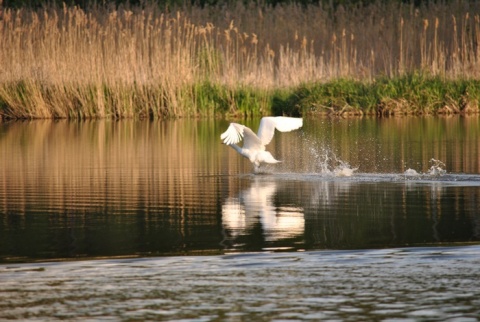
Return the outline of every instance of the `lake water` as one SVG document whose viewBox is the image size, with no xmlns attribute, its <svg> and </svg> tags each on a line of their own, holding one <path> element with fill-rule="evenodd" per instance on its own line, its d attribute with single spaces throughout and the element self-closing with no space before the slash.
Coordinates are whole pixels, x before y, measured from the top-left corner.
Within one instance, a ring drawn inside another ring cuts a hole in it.
<svg viewBox="0 0 480 322">
<path fill-rule="evenodd" d="M 140 121 L 43 121 L 0 123 L 0 313 L 0 318 L 63 319 L 104 319 L 229 320 L 363 320 L 405 319 L 416 320 L 456 319 L 476 321 L 480 313 L 480 117 L 439 118 L 335 119 L 305 119 L 302 130 L 277 134 L 267 149 L 283 163 L 264 168 L 262 174 L 254 174 L 248 161 L 220 142 L 219 136 L 229 126 L 227 121 L 213 120 Z M 242 121 L 256 130 L 260 120 Z"/>
</svg>

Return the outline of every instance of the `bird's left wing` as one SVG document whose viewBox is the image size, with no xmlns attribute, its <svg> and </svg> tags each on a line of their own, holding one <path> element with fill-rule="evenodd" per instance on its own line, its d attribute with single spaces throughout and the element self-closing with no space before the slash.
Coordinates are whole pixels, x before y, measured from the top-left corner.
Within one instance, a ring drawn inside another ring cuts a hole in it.
<svg viewBox="0 0 480 322">
<path fill-rule="evenodd" d="M 258 136 L 264 145 L 267 145 L 272 139 L 274 135 L 275 129 L 281 132 L 287 132 L 298 129 L 303 126 L 303 119 L 299 118 L 287 117 L 279 116 L 277 117 L 263 117 L 261 120 L 258 132 Z"/>
<path fill-rule="evenodd" d="M 223 133 L 222 133 L 220 137 L 224 144 L 230 145 L 232 144 L 236 144 L 241 141 L 244 134 L 244 130 L 245 126 L 237 123 L 231 123 L 227 130 Z"/>
<path fill-rule="evenodd" d="M 244 142 L 243 147 L 247 149 L 262 149 L 262 142 L 252 130 L 246 126 L 236 123 L 231 123 L 227 130 L 223 133 L 222 133 L 220 137 L 224 144 L 230 145 L 232 144 L 236 144 L 242 140 L 243 137 Z"/>
</svg>

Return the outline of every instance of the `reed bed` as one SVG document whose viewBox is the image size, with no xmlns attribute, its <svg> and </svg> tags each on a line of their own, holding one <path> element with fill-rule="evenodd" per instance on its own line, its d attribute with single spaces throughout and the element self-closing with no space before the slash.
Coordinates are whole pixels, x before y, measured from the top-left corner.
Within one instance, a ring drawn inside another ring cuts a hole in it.
<svg viewBox="0 0 480 322">
<path fill-rule="evenodd" d="M 81 8 L 72 6 L 48 7 L 37 10 L 0 8 L 0 115 L 4 118 L 61 118 L 198 116 L 267 114 L 276 109 L 278 113 L 287 113 L 292 107 L 282 110 L 305 86 L 321 88 L 326 84 L 351 83 L 367 86 L 388 80 L 386 86 L 399 86 L 413 75 L 426 75 L 421 78 L 438 80 L 443 83 L 435 86 L 454 87 L 461 91 L 452 96 L 465 100 L 471 98 L 465 89 L 474 85 L 456 86 L 457 82 L 474 82 L 480 75 L 480 1 L 455 1 L 417 7 L 393 2 L 332 8 L 317 5 L 301 6 L 294 3 L 274 6 L 237 3 L 208 7 L 186 6 L 165 10 L 155 5 Z M 364 112 L 375 113 L 385 104 L 385 97 L 365 97 L 377 106 L 373 108 L 369 105 L 357 107 Z M 460 108 L 448 107 L 451 112 L 461 111 L 463 106 L 468 105 L 471 112 L 479 109 L 476 95 L 467 104 L 457 100 L 450 103 Z M 430 90 L 427 95 L 444 95 L 433 99 L 449 103 L 444 91 Z M 311 104 L 297 107 L 297 114 L 311 108 Z M 433 110 L 440 110 L 445 107 L 438 103 Z M 409 97 L 391 99 L 390 104 Z M 327 104 L 325 108 L 336 109 L 335 105 Z"/>
</svg>

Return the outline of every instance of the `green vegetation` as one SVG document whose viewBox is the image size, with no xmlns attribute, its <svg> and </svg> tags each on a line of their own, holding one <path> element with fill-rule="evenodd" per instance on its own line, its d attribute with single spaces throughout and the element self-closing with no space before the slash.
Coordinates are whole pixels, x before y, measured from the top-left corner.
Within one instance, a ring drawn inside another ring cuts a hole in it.
<svg viewBox="0 0 480 322">
<path fill-rule="evenodd" d="M 307 114 L 324 113 L 336 115 L 374 115 L 385 116 L 389 115 L 432 114 L 466 114 L 479 112 L 480 92 L 480 80 L 447 80 L 437 77 L 412 74 L 393 78 L 379 78 L 370 83 L 344 79 L 340 79 L 325 83 L 310 84 L 299 87 L 285 99 L 276 100 L 273 107 L 277 114 Z"/>
<path fill-rule="evenodd" d="M 95 5 L 84 9 L 75 6 L 11 9 L 0 6 L 0 118 L 152 118 L 206 116 L 245 116 L 275 113 L 293 115 L 312 113 L 332 113 L 338 115 L 382 115 L 454 113 L 474 113 L 479 111 L 480 39 L 480 1 L 445 2 L 419 6 L 398 1 L 369 2 L 365 5 L 326 7 L 316 4 L 278 3 L 274 6 L 239 1 L 207 6 L 170 4 L 168 10 L 152 4 L 111 7 Z"/>
</svg>

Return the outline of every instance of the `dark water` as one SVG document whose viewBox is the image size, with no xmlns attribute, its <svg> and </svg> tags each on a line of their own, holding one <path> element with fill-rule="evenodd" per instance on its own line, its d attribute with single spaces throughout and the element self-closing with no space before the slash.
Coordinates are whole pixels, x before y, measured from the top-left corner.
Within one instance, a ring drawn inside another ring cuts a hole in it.
<svg viewBox="0 0 480 322">
<path fill-rule="evenodd" d="M 378 320 L 393 318 L 416 320 L 455 319 L 476 321 L 479 314 L 480 176 L 480 123 L 479 117 L 413 118 L 387 119 L 307 119 L 301 131 L 278 134 L 268 148 L 283 163 L 263 169 L 264 174 L 252 174 L 252 166 L 218 139 L 229 123 L 215 120 L 53 122 L 47 121 L 0 123 L 0 318 L 77 319 L 90 318 L 220 320 L 323 319 Z M 83 260 L 42 264 L 38 261 Z M 246 121 L 256 130 L 258 120 Z"/>
</svg>

